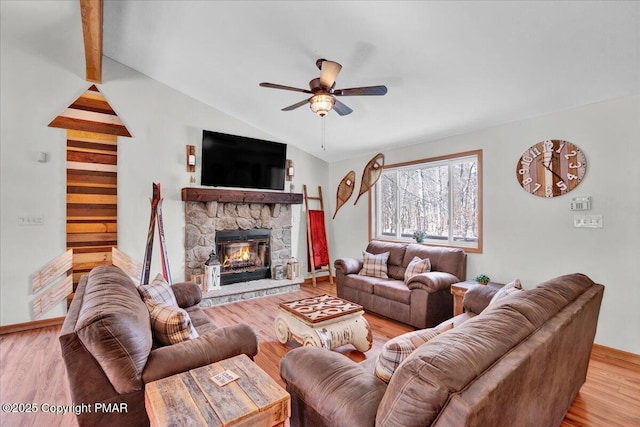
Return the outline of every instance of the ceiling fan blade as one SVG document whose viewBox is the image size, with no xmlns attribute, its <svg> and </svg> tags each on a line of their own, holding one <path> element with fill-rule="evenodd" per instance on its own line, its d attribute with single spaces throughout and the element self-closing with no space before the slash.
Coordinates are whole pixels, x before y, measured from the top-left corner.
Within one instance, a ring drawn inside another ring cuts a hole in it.
<svg viewBox="0 0 640 427">
<path fill-rule="evenodd" d="M 334 84 L 336 78 L 342 67 L 339 63 L 333 61 L 323 60 L 321 64 L 321 68 L 320 81 L 321 85 L 326 88 L 331 88 Z"/>
<path fill-rule="evenodd" d="M 282 111 L 290 111 L 298 108 L 308 103 L 309 101 L 309 99 L 305 99 L 305 100 L 299 102 L 295 104 L 289 106 L 282 109 Z"/>
<path fill-rule="evenodd" d="M 377 86 L 371 86 L 367 87 L 351 88 L 334 90 L 332 93 L 337 96 L 354 96 L 377 95 L 385 95 L 387 92 L 387 87 L 383 85 Z"/>
<path fill-rule="evenodd" d="M 301 92 L 310 94 L 314 93 L 310 91 L 310 90 L 298 88 L 276 84 L 263 82 L 259 84 L 259 86 L 269 88 L 279 89 L 293 91 Z"/>
<path fill-rule="evenodd" d="M 353 112 L 353 110 L 340 101 L 336 99 L 333 108 L 340 116 L 344 116 L 349 114 Z"/>
</svg>

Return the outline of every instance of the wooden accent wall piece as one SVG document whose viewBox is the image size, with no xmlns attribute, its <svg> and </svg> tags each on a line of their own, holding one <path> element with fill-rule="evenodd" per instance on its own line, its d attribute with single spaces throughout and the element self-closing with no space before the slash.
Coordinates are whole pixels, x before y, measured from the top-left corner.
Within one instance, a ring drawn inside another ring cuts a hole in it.
<svg viewBox="0 0 640 427">
<path fill-rule="evenodd" d="M 48 286 L 48 290 L 34 300 L 33 305 L 34 318 L 37 319 L 44 313 L 50 309 L 59 302 L 73 290 L 73 278 L 71 274 L 72 264 L 72 250 L 68 250 L 54 259 L 43 267 L 32 276 L 32 292 L 36 293 Z"/>
<path fill-rule="evenodd" d="M 118 267 L 130 276 L 131 276 L 134 281 L 135 282 L 139 283 L 142 276 L 142 272 L 143 268 L 142 264 L 133 258 L 114 247 L 112 250 L 112 264 Z"/>
<path fill-rule="evenodd" d="M 55 279 L 72 269 L 72 250 L 68 250 L 50 262 L 34 274 L 32 278 L 32 292 L 37 293 Z"/>
<path fill-rule="evenodd" d="M 53 307 L 73 291 L 73 287 L 72 276 L 69 276 L 55 284 L 52 288 L 33 302 L 33 311 L 35 319 L 39 319 L 42 315 Z"/>
<path fill-rule="evenodd" d="M 121 136 L 131 137 L 130 133 L 95 85 L 93 85 L 84 93 L 71 105 L 62 113 L 51 122 L 48 126 L 67 129 Z"/>
<path fill-rule="evenodd" d="M 112 263 L 112 248 L 117 246 L 117 136 L 132 136 L 96 86 L 92 85 L 61 114 L 52 121 L 49 126 L 67 129 L 67 137 L 66 164 L 67 168 L 66 225 L 67 248 L 73 250 L 73 277 L 74 289 L 82 275 L 99 265 L 108 265 Z"/>
<path fill-rule="evenodd" d="M 74 250 L 73 265 L 74 283 L 78 282 L 81 275 L 86 273 L 98 265 L 111 264 L 111 248 L 117 245 L 117 136 L 83 131 L 67 130 L 67 247 Z"/>
</svg>

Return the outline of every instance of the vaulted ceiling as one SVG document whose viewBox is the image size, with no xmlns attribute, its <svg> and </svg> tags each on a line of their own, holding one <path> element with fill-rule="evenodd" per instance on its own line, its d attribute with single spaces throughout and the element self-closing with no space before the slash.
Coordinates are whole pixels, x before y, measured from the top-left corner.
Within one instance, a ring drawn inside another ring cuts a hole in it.
<svg viewBox="0 0 640 427">
<path fill-rule="evenodd" d="M 590 2 L 502 1 L 495 2 L 361 1 L 105 1 L 104 5 L 104 54 L 109 57 L 272 135 L 273 139 L 295 145 L 316 156 L 329 161 L 427 141 L 614 98 L 640 93 L 640 2 Z M 320 73 L 315 64 L 317 58 L 326 58 L 343 64 L 335 88 L 385 84 L 389 88 L 386 96 L 341 97 L 342 101 L 355 111 L 342 117 L 331 111 L 323 120 L 305 106 L 285 113 L 280 109 L 307 98 L 306 94 L 258 87 L 263 81 L 304 88 Z M 322 149 L 323 121 L 325 149 Z M 219 130 L 213 122 L 209 130 Z"/>
</svg>

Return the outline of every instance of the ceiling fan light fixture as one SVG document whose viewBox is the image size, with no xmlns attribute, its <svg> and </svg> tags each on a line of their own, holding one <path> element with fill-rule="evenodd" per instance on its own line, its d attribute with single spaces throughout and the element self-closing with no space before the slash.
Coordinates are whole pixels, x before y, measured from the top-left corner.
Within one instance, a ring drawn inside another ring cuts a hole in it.
<svg viewBox="0 0 640 427">
<path fill-rule="evenodd" d="M 323 117 L 333 108 L 335 101 L 333 97 L 329 95 L 325 94 L 319 94 L 313 96 L 310 100 L 310 109 L 321 117 Z"/>
</svg>

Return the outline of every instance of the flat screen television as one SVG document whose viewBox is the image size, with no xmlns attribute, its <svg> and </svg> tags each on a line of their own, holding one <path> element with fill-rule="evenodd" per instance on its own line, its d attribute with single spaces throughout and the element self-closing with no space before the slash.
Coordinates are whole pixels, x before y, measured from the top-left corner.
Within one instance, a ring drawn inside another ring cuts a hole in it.
<svg viewBox="0 0 640 427">
<path fill-rule="evenodd" d="M 284 190 L 285 180 L 286 144 L 204 130 L 203 129 L 202 144 L 202 151 L 201 184 L 207 186 L 216 186 L 259 189 Z"/>
</svg>

